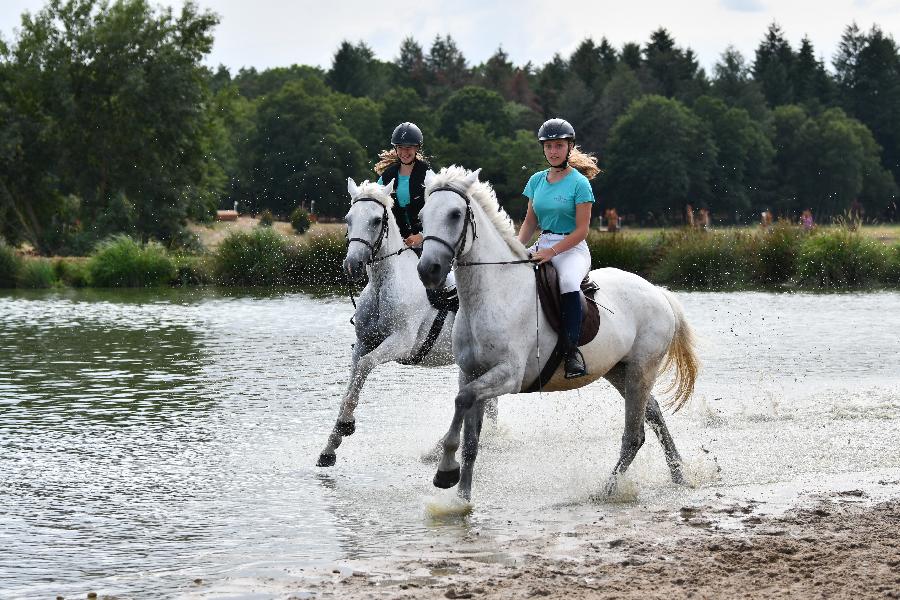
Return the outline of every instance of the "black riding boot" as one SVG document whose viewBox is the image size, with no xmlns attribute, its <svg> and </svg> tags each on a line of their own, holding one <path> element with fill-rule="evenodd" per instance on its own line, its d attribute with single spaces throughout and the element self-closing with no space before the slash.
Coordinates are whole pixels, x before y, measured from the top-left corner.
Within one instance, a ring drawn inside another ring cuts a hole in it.
<svg viewBox="0 0 900 600">
<path fill-rule="evenodd" d="M 568 346 L 564 360 L 565 370 L 565 377 L 569 379 L 583 376 L 587 374 L 584 358 L 578 348 L 578 343 L 581 333 L 582 307 L 581 303 L 580 292 L 561 293 L 561 304 L 563 325 L 568 339 Z"/>
</svg>

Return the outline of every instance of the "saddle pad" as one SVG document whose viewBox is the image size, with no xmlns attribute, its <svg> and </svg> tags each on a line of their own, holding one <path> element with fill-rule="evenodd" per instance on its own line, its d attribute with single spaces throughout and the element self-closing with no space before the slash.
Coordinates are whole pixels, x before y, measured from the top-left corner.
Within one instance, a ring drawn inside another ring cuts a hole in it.
<svg viewBox="0 0 900 600">
<path fill-rule="evenodd" d="M 544 313 L 549 323 L 555 332 L 561 336 L 565 335 L 563 329 L 562 322 L 558 276 L 555 267 L 549 261 L 540 265 L 535 272 L 539 298 Z M 578 345 L 583 347 L 595 338 L 598 332 L 600 322 L 598 305 L 592 301 L 599 287 L 586 276 L 581 284 L 582 322 L 580 339 Z"/>
</svg>

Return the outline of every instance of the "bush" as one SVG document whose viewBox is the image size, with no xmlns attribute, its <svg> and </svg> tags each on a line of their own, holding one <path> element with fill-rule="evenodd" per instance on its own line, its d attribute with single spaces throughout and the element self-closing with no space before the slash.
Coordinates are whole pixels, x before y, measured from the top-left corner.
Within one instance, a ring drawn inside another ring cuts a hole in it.
<svg viewBox="0 0 900 600">
<path fill-rule="evenodd" d="M 23 261 L 17 276 L 17 281 L 18 287 L 29 289 L 44 289 L 52 287 L 56 279 L 53 267 L 49 260 L 42 258 L 30 258 Z"/>
<path fill-rule="evenodd" d="M 298 234 L 303 234 L 311 227 L 311 220 L 308 212 L 301 207 L 296 207 L 290 216 L 290 221 L 293 228 Z"/>
<path fill-rule="evenodd" d="M 747 271 L 746 250 L 748 243 L 748 235 L 735 232 L 719 232 L 685 230 L 662 235 L 660 250 L 662 254 L 659 262 L 653 270 L 653 274 L 656 281 L 688 287 L 705 288 L 720 288 L 741 285 L 747 280 Z"/>
<path fill-rule="evenodd" d="M 587 239 L 587 243 L 591 256 L 591 268 L 613 267 L 634 273 L 646 275 L 652 268 L 656 246 L 656 238 L 622 233 L 613 234 L 601 232 L 592 232 Z"/>
<path fill-rule="evenodd" d="M 887 284 L 896 286 L 900 286 L 900 243 L 896 243 L 893 247 L 888 248 L 888 261 L 887 266 L 883 274 L 882 281 Z"/>
<path fill-rule="evenodd" d="M 864 236 L 857 231 L 840 228 L 820 232 L 807 238 L 801 246 L 798 258 L 798 276 L 801 284 L 813 287 L 828 288 L 852 288 L 868 285 L 884 277 L 890 266 L 889 249 L 880 242 Z"/>
<path fill-rule="evenodd" d="M 90 286 L 90 278 L 87 261 L 82 259 L 60 258 L 55 261 L 53 266 L 56 278 L 65 285 L 78 288 Z"/>
<path fill-rule="evenodd" d="M 257 286 L 274 285 L 285 282 L 285 272 L 288 261 L 289 246 L 288 241 L 274 230 L 268 228 L 258 229 L 248 232 L 234 232 L 224 239 L 219 246 L 214 258 L 214 269 L 217 280 L 224 285 L 245 286 Z"/>
<path fill-rule="evenodd" d="M 175 266 L 176 273 L 172 283 L 180 286 L 203 285 L 214 283 L 215 279 L 212 266 L 209 257 L 203 256 L 177 255 L 173 258 Z"/>
<path fill-rule="evenodd" d="M 346 242 L 344 234 L 338 231 L 327 233 L 313 234 L 302 244 L 292 246 L 289 264 L 291 282 L 302 284 L 323 285 L 332 285 L 344 282 L 343 261 L 346 255 Z"/>
<path fill-rule="evenodd" d="M 797 270 L 797 257 L 801 243 L 807 233 L 802 228 L 784 221 L 780 221 L 771 228 L 751 237 L 747 246 L 747 261 L 749 265 L 751 278 L 754 282 L 762 284 L 775 284 L 788 282 L 795 277 Z"/>
<path fill-rule="evenodd" d="M 11 288 L 15 287 L 19 271 L 21 268 L 22 260 L 12 247 L 8 245 L 4 239 L 0 237 L 0 288 Z"/>
<path fill-rule="evenodd" d="M 175 265 L 163 246 L 156 242 L 151 242 L 143 246 L 128 236 L 118 235 L 98 245 L 95 252 L 88 261 L 88 269 L 93 285 L 100 287 L 145 287 L 166 284 L 175 277 Z"/>
<path fill-rule="evenodd" d="M 259 227 L 272 227 L 274 223 L 274 218 L 272 212 L 268 209 L 264 209 L 260 214 L 258 223 Z"/>
</svg>

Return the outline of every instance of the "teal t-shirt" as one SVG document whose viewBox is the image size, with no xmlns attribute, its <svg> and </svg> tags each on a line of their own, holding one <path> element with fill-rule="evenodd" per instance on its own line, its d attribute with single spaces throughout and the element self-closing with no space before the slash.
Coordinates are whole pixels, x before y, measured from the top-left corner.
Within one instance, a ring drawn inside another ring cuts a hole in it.
<svg viewBox="0 0 900 600">
<path fill-rule="evenodd" d="M 536 173 L 530 178 L 523 192 L 531 201 L 540 229 L 563 234 L 569 233 L 575 229 L 576 204 L 591 203 L 595 201 L 589 181 L 584 175 L 574 169 L 561 180 L 554 183 L 547 182 L 548 169 Z"/>
<path fill-rule="evenodd" d="M 395 192 L 399 206 L 404 207 L 408 206 L 410 202 L 410 195 L 409 184 L 410 176 L 397 175 L 397 183 L 395 187 Z M 378 182 L 379 185 L 384 185 L 381 177 L 379 177 Z"/>
</svg>

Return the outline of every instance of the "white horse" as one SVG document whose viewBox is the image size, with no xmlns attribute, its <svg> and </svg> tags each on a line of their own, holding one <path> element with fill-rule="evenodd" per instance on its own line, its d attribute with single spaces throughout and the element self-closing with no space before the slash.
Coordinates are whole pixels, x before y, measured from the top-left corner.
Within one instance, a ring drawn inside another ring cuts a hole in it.
<svg viewBox="0 0 900 600">
<path fill-rule="evenodd" d="M 380 364 L 391 361 L 424 366 L 443 366 L 453 364 L 451 333 L 456 313 L 448 310 L 441 321 L 438 309 L 433 308 L 417 275 L 417 256 L 405 245 L 391 210 L 393 181 L 387 187 L 366 181 L 359 186 L 348 177 L 348 191 L 351 197 L 351 206 L 346 216 L 349 244 L 343 267 L 351 278 L 358 280 L 368 272 L 368 282 L 359 297 L 354 318 L 356 341 L 353 349 L 349 382 L 334 429 L 319 457 L 317 466 L 332 467 L 336 461 L 335 451 L 344 437 L 355 433 L 355 412 L 363 384 L 372 370 Z"/>
<path fill-rule="evenodd" d="M 549 357 L 558 339 L 541 312 L 536 318 L 536 281 L 530 266 L 521 263 L 529 257 L 526 249 L 518 240 L 508 215 L 500 208 L 490 184 L 478 181 L 478 174 L 454 165 L 426 178 L 426 203 L 420 215 L 425 242 L 417 269 L 426 288 L 439 287 L 454 266 L 460 303 L 453 334 L 453 348 L 460 371 L 459 387 L 450 428 L 443 440 L 443 452 L 433 484 L 446 489 L 460 483 L 459 495 L 469 501 L 485 399 L 521 392 L 536 380 L 542 368 L 535 356 Z M 560 366 L 542 389 L 548 391 L 574 389 L 604 377 L 621 393 L 627 405 L 620 457 L 603 491 L 608 494 L 615 492 L 616 476 L 627 469 L 644 440 L 645 417 L 659 438 L 674 482 L 684 483 L 683 464 L 651 390 L 660 372 L 674 364 L 675 372 L 673 405 L 678 409 L 691 397 L 699 365 L 693 346 L 693 335 L 675 296 L 634 274 L 610 268 L 591 271 L 590 278 L 600 286 L 594 299 L 610 311 L 601 310 L 599 334 L 582 349 L 589 375 L 567 380 Z M 455 457 L 465 423 L 461 468 Z"/>
</svg>

